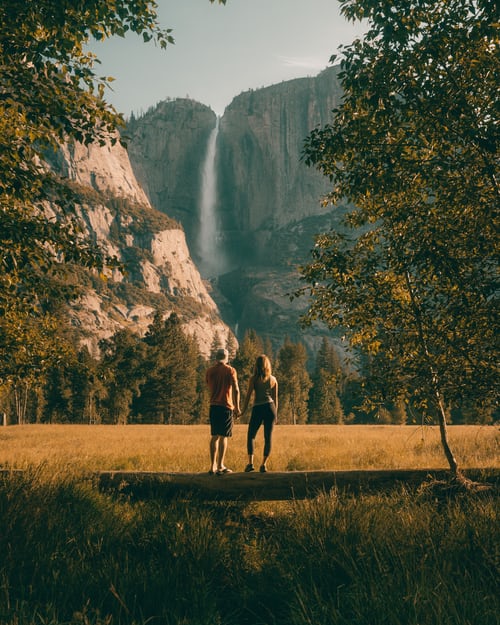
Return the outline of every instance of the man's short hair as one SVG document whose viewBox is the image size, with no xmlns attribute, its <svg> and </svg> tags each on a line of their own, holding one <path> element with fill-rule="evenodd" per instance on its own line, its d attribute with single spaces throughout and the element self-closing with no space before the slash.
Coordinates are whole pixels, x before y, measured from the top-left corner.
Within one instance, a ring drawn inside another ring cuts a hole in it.
<svg viewBox="0 0 500 625">
<path fill-rule="evenodd" d="M 219 348 L 216 354 L 216 360 L 218 361 L 225 362 L 228 360 L 229 356 L 228 351 L 223 348 Z"/>
</svg>

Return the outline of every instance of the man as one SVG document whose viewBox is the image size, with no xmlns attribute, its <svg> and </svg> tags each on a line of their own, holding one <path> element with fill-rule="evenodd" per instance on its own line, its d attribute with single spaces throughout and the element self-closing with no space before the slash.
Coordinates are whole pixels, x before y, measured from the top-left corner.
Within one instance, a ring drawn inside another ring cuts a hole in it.
<svg viewBox="0 0 500 625">
<path fill-rule="evenodd" d="M 209 415 L 211 432 L 210 449 L 211 467 L 208 473 L 220 475 L 232 472 L 224 463 L 228 442 L 228 438 L 232 436 L 232 431 L 234 422 L 233 415 L 234 410 L 234 418 L 238 418 L 240 414 L 240 393 L 236 370 L 227 364 L 229 352 L 225 349 L 218 349 L 216 356 L 216 363 L 206 371 L 206 381 L 210 391 L 210 410 Z"/>
</svg>

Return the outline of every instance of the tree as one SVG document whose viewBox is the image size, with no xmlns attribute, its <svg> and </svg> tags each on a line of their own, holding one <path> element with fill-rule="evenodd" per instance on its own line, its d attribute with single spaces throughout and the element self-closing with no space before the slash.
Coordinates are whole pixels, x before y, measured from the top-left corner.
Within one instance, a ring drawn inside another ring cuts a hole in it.
<svg viewBox="0 0 500 625">
<path fill-rule="evenodd" d="M 155 2 L 151 0 L 62 0 L 50 0 L 3 0 L 0 5 L 0 315 L 4 320 L 0 333 L 13 333 L 6 325 L 8 321 L 15 328 L 25 324 L 32 333 L 28 338 L 30 343 L 37 343 L 37 332 L 33 319 L 41 319 L 44 327 L 50 324 L 50 315 L 43 302 L 55 292 L 54 274 L 62 271 L 66 262 L 77 262 L 85 266 L 100 268 L 110 260 L 90 241 L 84 238 L 74 213 L 75 197 L 65 181 L 52 174 L 43 164 L 48 152 L 71 140 L 83 143 L 117 141 L 116 130 L 124 121 L 104 99 L 105 86 L 113 79 L 98 76 L 95 72 L 96 57 L 84 48 L 91 38 L 103 39 L 130 31 L 142 36 L 145 41 L 153 39 L 163 48 L 173 40 L 169 30 L 159 28 Z"/>
<path fill-rule="evenodd" d="M 65 422 L 74 423 L 95 423 L 101 421 L 101 402 L 107 392 L 98 376 L 98 362 L 92 358 L 86 347 L 77 352 L 68 353 L 59 363 L 55 363 L 48 367 L 43 379 L 36 382 L 40 392 L 39 402 L 43 399 L 43 404 L 38 409 L 40 413 L 36 420 L 57 423 Z M 35 393 L 32 393 L 31 402 L 37 409 Z"/>
<path fill-rule="evenodd" d="M 101 341 L 100 346 L 102 357 L 99 377 L 103 380 L 108 390 L 108 395 L 106 404 L 107 410 L 107 420 L 116 424 L 127 424 L 130 419 L 133 400 L 140 394 L 140 388 L 145 380 L 145 368 L 146 346 L 139 336 L 128 329 L 124 329 L 117 332 L 113 337 Z"/>
<path fill-rule="evenodd" d="M 358 403 L 365 409 L 357 415 L 358 421 L 368 422 L 402 424 L 407 421 L 406 403 L 411 399 L 404 391 L 406 387 L 404 378 L 398 381 L 396 377 L 396 372 L 393 372 L 392 388 L 400 390 L 392 394 L 397 398 L 391 397 L 390 393 L 380 393 L 380 389 L 384 387 L 388 372 L 391 368 L 384 350 L 380 350 L 376 353 L 368 353 L 359 354 L 358 359 L 360 369 L 362 385 L 362 391 L 361 402 L 358 391 Z M 436 416 L 427 408 L 423 411 L 428 423 L 436 422 Z M 370 400 L 375 396 L 379 399 L 375 402 Z"/>
<path fill-rule="evenodd" d="M 309 395 L 309 423 L 342 423 L 345 419 L 339 395 L 341 390 L 343 375 L 340 360 L 333 345 L 324 336 L 316 357 L 315 368 L 311 378 L 312 384 Z"/>
<path fill-rule="evenodd" d="M 27 311 L 14 310 L 10 309 L 0 316 L 0 384 L 10 396 L 12 409 L 19 424 L 28 420 L 39 419 L 44 384 L 46 383 L 46 374 L 52 375 L 51 369 L 73 366 L 75 355 L 73 336 L 59 313 L 55 313 L 49 309 L 47 314 L 37 319 Z M 38 415 L 34 415 L 30 403 L 36 404 Z"/>
<path fill-rule="evenodd" d="M 57 334 L 61 326 L 52 315 L 45 315 L 36 320 L 27 310 L 15 310 L 11 307 L 0 311 L 0 371 L 0 379 L 7 385 L 17 384 L 22 380 L 38 377 L 48 362 L 54 362 L 65 356 L 68 351 L 68 345 L 62 341 L 57 342 Z"/>
<path fill-rule="evenodd" d="M 76 422 L 93 424 L 100 423 L 102 418 L 102 413 L 101 408 L 107 392 L 100 375 L 99 364 L 90 354 L 87 348 L 83 347 L 77 354 L 77 361 L 74 368 L 72 381 L 73 391 L 73 418 Z"/>
<path fill-rule="evenodd" d="M 226 346 L 227 349 L 229 354 L 229 359 L 232 360 L 235 356 L 238 348 L 238 344 L 235 335 L 229 330 L 228 330 Z"/>
<path fill-rule="evenodd" d="M 367 35 L 344 49 L 339 74 L 345 95 L 328 126 L 313 131 L 305 142 L 304 159 L 327 175 L 334 185 L 327 201 L 350 203 L 345 222 L 354 229 L 356 237 L 331 232 L 318 236 L 312 260 L 301 272 L 313 301 L 304 322 L 320 318 L 331 327 L 343 326 L 353 346 L 369 354 L 384 354 L 372 397 L 377 403 L 409 397 L 423 409 L 438 414 L 443 447 L 453 475 L 461 476 L 448 442 L 445 407 L 478 398 L 494 402 L 497 397 L 497 279 L 498 253 L 495 220 L 499 204 L 498 167 L 498 121 L 495 116 L 499 68 L 496 5 L 489 0 L 394 0 L 341 0 L 342 12 L 347 18 L 368 20 Z"/>
<path fill-rule="evenodd" d="M 263 353 L 267 355 L 271 363 L 274 363 L 275 358 L 274 357 L 274 351 L 273 347 L 272 342 L 269 336 L 265 336 L 263 340 Z"/>
<path fill-rule="evenodd" d="M 210 350 L 210 361 L 215 360 L 217 352 L 219 349 L 224 347 L 221 337 L 218 331 L 216 331 L 213 336 L 213 337 Z"/>
<path fill-rule="evenodd" d="M 112 5 L 102 0 L 79 0 L 54 3 L 49 0 L 19 2 L 7 0 L 0 5 L 0 133 L 2 144 L 2 157 L 0 161 L 0 187 L 2 246 L 2 279 L 0 285 L 0 303 L 4 308 L 15 298 L 37 302 L 45 284 L 44 274 L 62 260 L 77 260 L 87 265 L 102 265 L 103 259 L 92 244 L 81 237 L 78 225 L 71 215 L 73 196 L 66 183 L 42 166 L 48 150 L 57 150 L 62 143 L 72 139 L 88 144 L 96 140 L 103 144 L 110 136 L 112 142 L 116 141 L 115 129 L 121 124 L 121 117 L 102 99 L 108 79 L 97 77 L 94 70 L 95 56 L 83 48 L 91 37 L 101 39 L 131 30 L 148 38 L 155 37 L 163 48 L 172 37 L 158 28 L 154 2 L 134 0 L 120 0 Z M 46 211 L 49 204 L 61 211 L 56 215 Z"/>
<path fill-rule="evenodd" d="M 194 422 L 198 416 L 195 412 L 197 396 L 198 378 L 198 362 L 199 352 L 194 339 L 183 332 L 178 316 L 174 312 L 162 322 L 162 314 L 158 312 L 145 337 L 145 342 L 149 346 L 145 366 L 145 380 L 140 390 L 140 395 L 133 404 L 145 421 L 168 424 L 184 424 Z"/>
<path fill-rule="evenodd" d="M 199 353 L 197 367 L 196 390 L 196 399 L 193 414 L 193 423 L 208 423 L 209 417 L 209 400 L 210 396 L 206 380 L 206 370 L 211 364 Z"/>
<path fill-rule="evenodd" d="M 333 344 L 329 341 L 327 337 L 323 337 L 318 351 L 316 355 L 315 368 L 316 371 L 322 369 L 338 377 L 340 380 L 344 374 L 341 361 L 337 352 Z"/>
<path fill-rule="evenodd" d="M 344 422 L 344 414 L 339 395 L 336 377 L 324 369 L 319 369 L 315 374 L 309 397 L 309 423 L 321 423 L 319 424 L 331 423 L 340 424 Z"/>
<path fill-rule="evenodd" d="M 279 351 L 277 359 L 276 375 L 279 385 L 279 417 L 281 421 L 287 421 L 295 425 L 299 423 L 306 423 L 308 418 L 308 408 L 307 404 L 309 391 L 311 386 L 311 380 L 306 368 L 307 354 L 305 346 L 301 343 L 293 343 L 287 336 Z"/>
</svg>

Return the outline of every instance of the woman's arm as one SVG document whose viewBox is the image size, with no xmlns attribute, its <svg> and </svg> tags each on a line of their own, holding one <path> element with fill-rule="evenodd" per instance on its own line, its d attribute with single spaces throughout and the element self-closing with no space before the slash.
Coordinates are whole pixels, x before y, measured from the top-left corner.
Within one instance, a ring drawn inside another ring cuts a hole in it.
<svg viewBox="0 0 500 625">
<path fill-rule="evenodd" d="M 278 411 L 278 383 L 275 377 L 274 380 L 274 384 L 271 388 L 271 396 L 275 405 L 276 411 L 277 413 Z"/>
<path fill-rule="evenodd" d="M 249 381 L 248 387 L 246 395 L 241 413 L 242 414 L 245 412 L 248 406 L 250 399 L 251 396 L 254 389 L 254 376 L 252 376 Z"/>
</svg>

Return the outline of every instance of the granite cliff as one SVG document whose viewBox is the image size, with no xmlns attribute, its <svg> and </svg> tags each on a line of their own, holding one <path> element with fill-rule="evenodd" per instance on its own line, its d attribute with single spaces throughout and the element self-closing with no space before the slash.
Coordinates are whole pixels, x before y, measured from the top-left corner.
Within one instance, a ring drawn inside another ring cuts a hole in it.
<svg viewBox="0 0 500 625">
<path fill-rule="evenodd" d="M 205 157 L 209 136 L 216 123 L 216 115 L 209 107 L 187 99 L 179 99 L 160 103 L 137 122 L 131 121 L 126 132 L 127 148 L 135 176 L 155 208 L 172 217 L 182 224 L 191 248 L 197 232 L 197 216 L 200 197 L 200 171 Z"/>
<path fill-rule="evenodd" d="M 81 342 L 87 345 L 93 354 L 97 354 L 99 340 L 110 336 L 119 329 L 127 327 L 142 334 L 152 321 L 156 309 L 161 309 L 165 315 L 175 311 L 179 315 L 186 331 L 196 336 L 201 352 L 208 357 L 215 336 L 226 338 L 231 331 L 221 319 L 217 306 L 209 292 L 209 285 L 203 280 L 190 255 L 183 228 L 180 223 L 153 208 L 146 195 L 134 176 L 126 150 L 118 144 L 103 147 L 74 144 L 67 145 L 49 159 L 50 167 L 70 180 L 80 199 L 77 210 L 87 232 L 109 255 L 116 256 L 125 267 L 124 271 L 115 270 L 103 279 L 83 270 L 78 270 L 78 278 L 82 291 L 81 297 L 72 305 L 70 313 L 73 325 L 78 328 Z"/>
<path fill-rule="evenodd" d="M 306 305 L 305 301 L 290 301 L 288 294 L 300 286 L 296 266 L 307 261 L 314 234 L 339 225 L 339 213 L 321 205 L 321 198 L 328 192 L 328 181 L 315 170 L 307 167 L 301 160 L 304 139 L 313 128 L 328 122 L 331 110 L 340 102 L 341 90 L 336 68 L 329 68 L 315 77 L 292 80 L 261 89 L 244 92 L 232 100 L 219 121 L 209 107 L 188 100 L 164 101 L 140 118 L 130 120 L 127 130 L 131 163 L 137 177 L 154 206 L 182 223 L 192 255 L 202 274 L 214 284 L 213 294 L 225 319 L 241 338 L 246 328 L 252 328 L 278 346 L 285 336 L 302 340 L 312 347 L 318 343 L 322 329 L 301 331 L 298 320 Z M 207 170 L 211 171 L 213 196 L 208 215 L 204 213 L 204 190 L 207 185 Z M 215 141 L 215 149 L 211 151 L 210 142 Z"/>
</svg>

